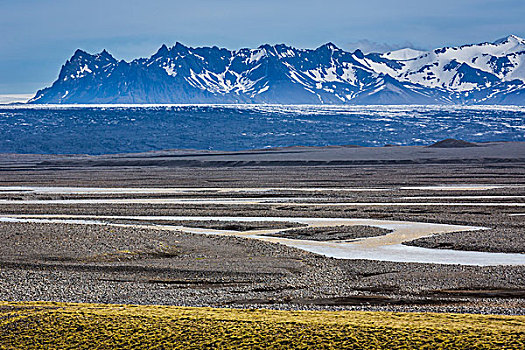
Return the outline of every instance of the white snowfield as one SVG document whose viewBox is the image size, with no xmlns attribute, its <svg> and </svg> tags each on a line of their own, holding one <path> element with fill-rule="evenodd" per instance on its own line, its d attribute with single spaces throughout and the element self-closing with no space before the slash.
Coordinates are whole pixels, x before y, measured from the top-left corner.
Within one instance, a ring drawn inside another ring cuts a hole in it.
<svg viewBox="0 0 525 350">
<path fill-rule="evenodd" d="M 385 64 L 369 63 L 376 71 L 390 75 L 399 79 L 429 87 L 439 87 L 464 92 L 478 88 L 477 84 L 467 83 L 461 83 L 457 68 L 450 64 L 455 61 L 494 75 L 504 81 L 511 81 L 517 79 L 525 82 L 525 40 L 516 36 L 512 35 L 504 39 L 499 40 L 493 43 L 486 43 L 456 47 L 448 47 L 427 52 L 405 49 L 388 53 L 381 55 L 385 58 L 399 61 L 404 66 L 400 69 L 394 69 Z M 500 59 L 501 63 L 496 62 Z"/>
<path fill-rule="evenodd" d="M 421 56 L 427 51 L 416 50 L 409 48 L 405 48 L 399 50 L 388 52 L 383 54 L 382 57 L 393 60 L 407 60 L 416 58 Z"/>
</svg>

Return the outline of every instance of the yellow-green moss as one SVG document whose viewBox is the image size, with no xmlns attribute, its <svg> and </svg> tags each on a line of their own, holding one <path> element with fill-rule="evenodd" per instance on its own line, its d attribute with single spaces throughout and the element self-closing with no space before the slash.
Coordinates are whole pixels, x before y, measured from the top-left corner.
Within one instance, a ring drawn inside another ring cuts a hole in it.
<svg viewBox="0 0 525 350">
<path fill-rule="evenodd" d="M 421 313 L 360 312 L 324 312 L 185 308 L 162 306 L 109 305 L 39 302 L 0 302 L 0 349 L 111 349 L 122 348 L 145 349 L 169 349 L 176 348 L 199 349 L 284 349 L 288 348 L 303 349 L 467 349 L 525 349 L 525 316 L 497 316 Z"/>
</svg>

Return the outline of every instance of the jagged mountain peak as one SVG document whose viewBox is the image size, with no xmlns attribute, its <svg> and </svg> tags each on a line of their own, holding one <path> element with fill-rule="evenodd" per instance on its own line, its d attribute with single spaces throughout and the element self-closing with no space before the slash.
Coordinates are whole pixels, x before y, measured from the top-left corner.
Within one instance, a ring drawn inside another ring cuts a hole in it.
<svg viewBox="0 0 525 350">
<path fill-rule="evenodd" d="M 326 50 L 333 51 L 340 50 L 335 44 L 331 42 L 328 42 L 324 44 L 317 48 L 317 50 Z"/>
<path fill-rule="evenodd" d="M 103 49 L 100 53 L 96 55 L 98 59 L 99 58 L 100 58 L 111 61 L 116 61 L 116 59 L 105 49 Z"/>
<path fill-rule="evenodd" d="M 81 49 L 76 49 L 70 60 L 71 61 L 75 60 L 76 59 L 87 57 L 92 57 L 93 55 Z"/>
<path fill-rule="evenodd" d="M 268 55 L 276 55 L 277 53 L 277 45 L 265 44 L 261 44 L 263 45 L 258 46 L 257 50 L 265 53 Z"/>
<path fill-rule="evenodd" d="M 361 59 L 365 58 L 365 56 L 363 52 L 359 49 L 357 49 L 353 52 L 353 56 L 357 57 L 357 58 Z"/>
<path fill-rule="evenodd" d="M 91 54 L 81 49 L 77 49 L 67 63 L 71 64 L 78 63 L 76 64 L 82 63 L 82 64 L 87 62 L 94 61 L 101 61 L 99 60 L 108 61 L 112 61 L 116 62 L 116 60 L 105 48 L 100 52 L 95 54 Z"/>
<path fill-rule="evenodd" d="M 177 41 L 173 47 L 171 48 L 174 50 L 184 50 L 189 48 L 189 47 L 185 45 L 180 42 Z"/>
<path fill-rule="evenodd" d="M 167 56 L 165 55 L 169 54 L 169 50 L 167 46 L 164 44 L 162 44 L 162 45 L 158 50 L 153 56 L 154 57 Z"/>
</svg>

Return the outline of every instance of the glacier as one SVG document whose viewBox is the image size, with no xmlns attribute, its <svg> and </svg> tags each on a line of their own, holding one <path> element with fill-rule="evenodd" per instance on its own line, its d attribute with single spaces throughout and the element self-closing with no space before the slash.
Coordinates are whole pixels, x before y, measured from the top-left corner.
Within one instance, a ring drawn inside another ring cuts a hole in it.
<svg viewBox="0 0 525 350">
<path fill-rule="evenodd" d="M 158 151 L 168 149 L 187 149 L 231 151 L 293 146 L 318 146 L 351 145 L 374 147 L 387 145 L 428 145 L 447 138 L 452 138 L 475 142 L 509 141 L 525 143 L 525 107 L 515 106 L 389 106 L 315 105 L 238 105 L 234 104 L 212 105 L 151 105 L 109 104 L 103 105 L 21 104 L 0 107 L 0 153 L 61 154 L 98 154 Z"/>
</svg>

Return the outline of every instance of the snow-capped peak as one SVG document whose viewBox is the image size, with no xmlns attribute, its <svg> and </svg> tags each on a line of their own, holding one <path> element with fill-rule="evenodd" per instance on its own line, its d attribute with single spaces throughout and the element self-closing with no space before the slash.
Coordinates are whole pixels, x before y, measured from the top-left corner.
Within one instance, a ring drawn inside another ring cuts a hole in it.
<svg viewBox="0 0 525 350">
<path fill-rule="evenodd" d="M 510 35 L 508 36 L 503 38 L 495 41 L 494 44 L 497 45 L 508 43 L 519 44 L 524 45 L 525 43 L 525 39 L 519 37 L 515 35 Z"/>
<path fill-rule="evenodd" d="M 514 53 L 517 53 L 525 51 L 525 40 L 515 35 L 511 35 L 501 39 L 487 45 L 493 47 L 494 52 L 493 50 L 492 54 L 496 56 L 506 55 Z"/>
<path fill-rule="evenodd" d="M 389 52 L 388 52 L 381 55 L 383 57 L 392 60 L 408 60 L 416 58 L 424 54 L 425 52 L 426 51 L 417 50 L 410 48 L 406 48 L 398 50 Z"/>
</svg>

